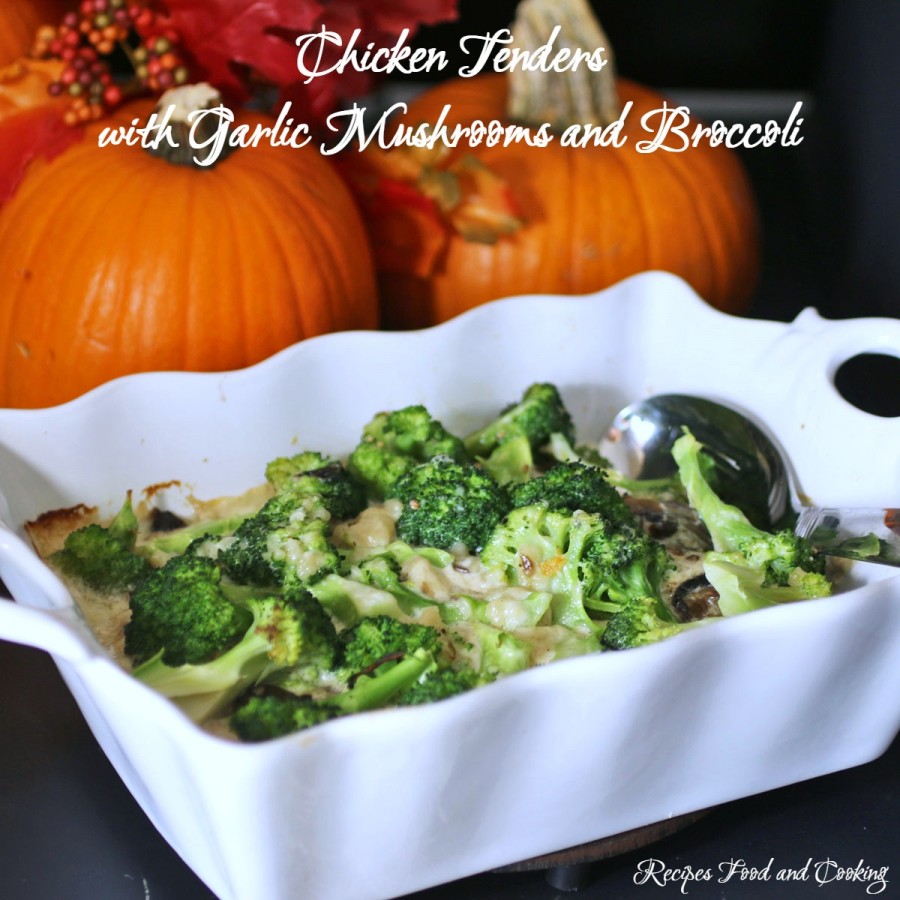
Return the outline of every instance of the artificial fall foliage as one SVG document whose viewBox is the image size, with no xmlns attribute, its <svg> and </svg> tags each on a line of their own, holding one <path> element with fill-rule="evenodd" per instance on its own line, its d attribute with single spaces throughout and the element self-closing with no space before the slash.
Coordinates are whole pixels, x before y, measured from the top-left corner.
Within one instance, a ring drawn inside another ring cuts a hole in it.
<svg viewBox="0 0 900 900">
<path fill-rule="evenodd" d="M 191 75 L 179 51 L 179 37 L 150 6 L 119 0 L 82 0 L 77 11 L 68 11 L 56 25 L 46 24 L 37 30 L 31 52 L 33 58 L 62 62 L 59 76 L 47 87 L 50 95 L 66 99 L 70 106 L 66 117 L 69 124 L 78 125 L 101 118 L 129 97 L 141 93 L 159 93 L 187 82 Z"/>
<path fill-rule="evenodd" d="M 293 101 L 313 121 L 320 121 L 344 99 L 358 97 L 372 87 L 372 75 L 351 70 L 321 76 L 304 85 L 297 67 L 296 36 L 325 29 L 340 35 L 345 46 L 356 29 L 361 31 L 356 45 L 363 49 L 370 41 L 379 47 L 393 45 L 404 29 L 410 29 L 410 37 L 421 27 L 455 19 L 458 0 L 160 0 L 159 6 L 192 63 L 192 76 L 209 82 L 236 100 L 246 99 L 259 81 L 280 89 L 280 99 Z M 328 43 L 321 66 L 324 70 L 339 61 L 344 47 Z"/>
<path fill-rule="evenodd" d="M 178 33 L 194 65 L 196 78 L 201 78 L 233 96 L 246 96 L 248 90 L 247 77 L 251 71 L 274 84 L 281 84 L 297 78 L 295 37 L 313 29 L 319 10 L 320 3 L 290 0 L 165 0 L 160 4 L 172 29 Z"/>
<path fill-rule="evenodd" d="M 73 0 L 56 21 L 46 21 L 35 33 L 30 55 L 64 62 L 62 77 L 51 86 L 52 94 L 65 96 L 71 105 L 70 124 L 94 122 L 137 94 L 156 95 L 192 80 L 212 83 L 231 104 L 240 105 L 251 98 L 260 101 L 260 87 L 275 88 L 275 100 L 296 103 L 296 113 L 316 126 L 343 101 L 361 96 L 373 86 L 373 74 L 349 69 L 320 76 L 306 83 L 297 68 L 297 36 L 324 31 L 339 35 L 339 41 L 329 40 L 323 49 L 321 68 L 326 71 L 336 64 L 357 31 L 356 45 L 362 52 L 367 45 L 393 46 L 406 29 L 410 40 L 420 27 L 455 18 L 457 0 L 428 0 L 422 3 L 386 0 Z"/>
</svg>

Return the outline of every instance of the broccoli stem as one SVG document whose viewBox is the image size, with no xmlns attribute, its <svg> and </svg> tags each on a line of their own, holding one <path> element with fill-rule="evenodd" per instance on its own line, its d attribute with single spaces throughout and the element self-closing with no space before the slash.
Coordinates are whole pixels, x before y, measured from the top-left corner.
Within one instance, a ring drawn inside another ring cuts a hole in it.
<svg viewBox="0 0 900 900">
<path fill-rule="evenodd" d="M 721 613 L 726 616 L 749 611 L 773 604 L 826 596 L 831 593 L 831 584 L 825 573 L 822 559 L 814 556 L 808 543 L 790 530 L 771 533 L 757 529 L 740 509 L 721 500 L 707 480 L 702 465 L 702 445 L 689 431 L 675 442 L 672 452 L 690 502 L 708 529 L 715 549 L 705 556 L 704 567 L 708 580 L 719 593 L 718 604 Z"/>
<path fill-rule="evenodd" d="M 270 639 L 252 628 L 242 641 L 208 663 L 169 666 L 162 662 L 163 651 L 133 670 L 133 675 L 148 686 L 173 700 L 188 717 L 199 723 L 214 718 L 227 708 L 229 704 L 251 686 L 259 682 L 271 667 L 270 651 L 271 645 Z"/>
<path fill-rule="evenodd" d="M 678 467 L 680 477 L 688 496 L 689 502 L 706 525 L 716 551 L 731 552 L 740 550 L 742 543 L 763 533 L 752 524 L 740 509 L 721 500 L 711 487 L 706 477 L 701 461 L 702 444 L 690 433 L 686 433 L 674 443 L 672 453 Z"/>
<path fill-rule="evenodd" d="M 348 714 L 380 708 L 388 704 L 393 697 L 417 683 L 422 676 L 436 666 L 433 654 L 427 650 L 421 649 L 395 663 L 382 666 L 371 676 L 360 676 L 352 687 L 328 700 L 328 704 L 337 707 L 343 714 Z"/>
<path fill-rule="evenodd" d="M 475 457 L 486 458 L 500 445 L 517 436 L 524 436 L 534 451 L 546 444 L 552 434 L 561 433 L 570 441 L 574 439 L 574 425 L 556 386 L 548 383 L 535 383 L 528 387 L 519 401 L 503 410 L 492 421 L 463 439 L 465 449 Z"/>
<path fill-rule="evenodd" d="M 354 625 L 364 618 L 385 615 L 403 621 L 414 618 L 420 610 L 435 603 L 397 584 L 395 588 L 383 588 L 371 583 L 364 583 L 353 578 L 330 574 L 310 587 L 310 592 L 336 621 L 347 627 Z"/>
<path fill-rule="evenodd" d="M 248 608 L 253 617 L 252 623 L 238 643 L 208 661 L 171 666 L 163 661 L 164 649 L 133 670 L 134 676 L 150 687 L 170 698 L 194 721 L 202 722 L 220 713 L 245 690 L 274 673 L 297 664 L 308 637 L 305 630 L 308 622 L 301 609 L 288 605 L 275 598 L 248 601 Z"/>
<path fill-rule="evenodd" d="M 180 528 L 153 536 L 138 545 L 137 551 L 145 555 L 157 552 L 165 554 L 183 554 L 194 541 L 205 536 L 224 536 L 232 534 L 245 519 L 249 518 L 250 514 L 234 516 L 212 521 L 203 521 L 186 525 Z"/>
</svg>

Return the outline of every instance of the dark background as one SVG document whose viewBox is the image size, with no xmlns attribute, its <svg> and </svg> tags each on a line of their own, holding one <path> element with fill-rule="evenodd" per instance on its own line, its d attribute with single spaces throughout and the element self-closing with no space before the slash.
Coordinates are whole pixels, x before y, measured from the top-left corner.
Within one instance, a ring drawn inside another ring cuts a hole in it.
<svg viewBox="0 0 900 900">
<path fill-rule="evenodd" d="M 813 87 L 817 79 L 833 4 L 827 0 L 643 0 L 592 0 L 592 6 L 612 42 L 620 74 L 659 87 L 730 89 L 788 89 Z M 459 51 L 459 39 L 464 35 L 494 32 L 509 25 L 515 15 L 515 0 L 459 0 L 459 21 L 420 30 L 416 44 L 447 48 L 451 64 L 444 73 L 430 73 L 435 80 L 471 61 Z"/>
<path fill-rule="evenodd" d="M 751 314 L 785 320 L 811 305 L 827 316 L 900 315 L 900 0 L 595 0 L 623 74 L 664 90 L 709 92 L 726 116 L 737 92 L 772 98 L 802 98 L 810 103 L 803 145 L 790 150 L 765 149 L 744 154 L 759 199 L 764 229 L 763 271 Z M 6 900 L 119 900 L 205 900 L 210 894 L 159 837 L 103 757 L 49 659 L 39 652 L 0 643 L 0 896 Z M 891 884 L 882 896 L 895 896 L 900 875 L 897 835 L 899 743 L 882 758 L 866 766 L 726 805 L 647 851 L 636 851 L 569 875 L 583 882 L 583 899 L 654 896 L 662 889 L 633 887 L 635 863 L 651 853 L 675 865 L 711 866 L 738 854 L 761 864 L 776 856 L 776 865 L 802 865 L 808 857 L 891 866 Z M 417 895 L 423 900 L 557 900 L 561 893 L 539 872 L 520 874 L 486 874 Z M 498 30 L 510 21 L 514 4 L 508 0 L 460 0 L 460 22 L 422 32 L 419 43 L 456 48 L 460 34 Z M 799 885 L 784 893 L 776 884 L 691 887 L 691 898 L 815 896 L 824 900 L 866 896 L 863 887 Z M 868 399 L 888 406 L 900 397 L 900 377 L 895 360 L 875 380 L 870 367 L 858 378 Z M 661 892 L 678 897 L 677 887 Z"/>
</svg>

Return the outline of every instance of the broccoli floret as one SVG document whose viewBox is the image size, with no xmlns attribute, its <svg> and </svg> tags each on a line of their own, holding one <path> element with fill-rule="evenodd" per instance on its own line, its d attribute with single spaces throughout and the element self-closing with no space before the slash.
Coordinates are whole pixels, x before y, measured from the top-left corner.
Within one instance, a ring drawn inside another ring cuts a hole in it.
<svg viewBox="0 0 900 900">
<path fill-rule="evenodd" d="M 601 643 L 608 649 L 623 649 L 652 643 L 674 635 L 685 629 L 686 625 L 664 601 L 660 589 L 664 577 L 673 564 L 664 546 L 646 535 L 639 526 L 620 525 L 614 530 L 609 530 L 604 534 L 595 531 L 585 550 L 582 573 L 585 583 L 584 604 L 594 617 L 608 616 L 601 635 Z"/>
<path fill-rule="evenodd" d="M 561 564 L 571 519 L 568 514 L 549 510 L 543 504 L 513 509 L 494 531 L 490 539 L 481 551 L 480 558 L 487 567 L 500 569 L 508 583 L 536 590 L 546 590 L 553 574 Z"/>
<path fill-rule="evenodd" d="M 393 659 L 405 658 L 423 651 L 429 653 L 436 661 L 436 666 L 432 667 L 410 686 L 392 700 L 397 705 L 414 705 L 448 697 L 493 679 L 493 674 L 487 677 L 466 666 L 452 669 L 447 666 L 443 649 L 443 640 L 438 630 L 430 626 L 413 623 L 404 623 L 387 616 L 377 616 L 362 620 L 359 624 L 341 633 L 340 638 L 344 648 L 344 667 L 355 672 L 364 672 Z"/>
<path fill-rule="evenodd" d="M 554 601 L 552 607 L 553 622 L 587 634 L 598 629 L 595 612 L 605 612 L 601 598 L 613 594 L 624 597 L 651 591 L 647 560 L 642 551 L 646 545 L 643 533 L 636 529 L 626 536 L 615 530 L 599 515 L 576 511 L 571 517 L 562 559 L 553 575 Z"/>
<path fill-rule="evenodd" d="M 490 456 L 499 446 L 516 437 L 523 436 L 527 439 L 533 451 L 546 445 L 554 433 L 561 433 L 570 443 L 574 441 L 574 425 L 570 414 L 566 407 L 556 386 L 548 383 L 536 383 L 527 388 L 520 401 L 507 407 L 491 422 L 464 438 L 465 449 L 473 456 L 484 459 Z"/>
<path fill-rule="evenodd" d="M 722 616 L 731 616 L 773 605 L 828 596 L 831 592 L 831 584 L 823 574 L 807 571 L 799 566 L 793 569 L 783 583 L 766 582 L 762 569 L 748 563 L 738 554 L 712 552 L 707 554 L 704 560 L 704 570 L 708 580 L 718 592 L 717 604 Z"/>
<path fill-rule="evenodd" d="M 736 552 L 742 554 L 750 565 L 764 572 L 766 584 L 786 584 L 791 572 L 799 566 L 809 572 L 824 573 L 824 559 L 815 557 L 808 542 L 790 531 L 766 532 L 754 526 L 740 509 L 721 500 L 711 487 L 702 466 L 702 445 L 692 434 L 686 433 L 676 441 L 672 451 L 690 503 L 707 527 L 716 552 Z"/>
<path fill-rule="evenodd" d="M 472 464 L 458 463 L 448 457 L 440 456 L 407 471 L 390 489 L 389 496 L 401 500 L 403 507 L 397 525 L 397 532 L 401 539 L 413 545 L 423 545 L 447 550 L 462 545 L 472 552 L 481 548 L 509 508 L 508 492 L 488 474 Z"/>
<path fill-rule="evenodd" d="M 345 559 L 343 574 L 330 574 L 309 588 L 335 620 L 346 626 L 351 626 L 363 618 L 378 615 L 389 615 L 400 620 L 415 619 L 424 609 L 435 606 L 435 599 L 420 594 L 406 583 L 402 574 L 402 566 L 415 559 L 420 558 L 438 570 L 450 565 L 455 558 L 450 552 L 431 547 L 413 547 L 404 541 L 394 540 L 371 555 L 355 561 Z"/>
<path fill-rule="evenodd" d="M 531 665 L 532 647 L 528 642 L 507 631 L 478 622 L 469 624 L 466 633 L 474 636 L 478 652 L 479 662 L 478 673 L 483 680 L 489 680 L 523 671 Z"/>
<path fill-rule="evenodd" d="M 661 597 L 660 584 L 672 564 L 665 547 L 650 538 L 637 525 L 619 524 L 612 527 L 602 516 L 575 511 L 566 525 L 565 514 L 547 514 L 554 523 L 551 533 L 556 534 L 562 556 L 546 558 L 541 564 L 540 571 L 549 577 L 549 585 L 554 594 L 552 613 L 554 623 L 564 626 L 591 642 L 598 638 L 606 649 L 621 649 L 643 645 L 674 635 L 686 628 Z M 589 645 L 571 648 L 575 652 L 591 652 Z M 532 521 L 541 521 L 531 512 Z"/>
<path fill-rule="evenodd" d="M 639 526 L 621 525 L 614 529 L 607 528 L 604 533 L 595 530 L 585 551 L 583 573 L 587 586 L 588 606 L 602 610 L 605 599 L 617 602 L 634 597 L 651 597 L 657 600 L 658 613 L 667 616 L 660 595 L 660 586 L 664 576 L 673 564 L 664 546 L 646 535 Z"/>
<path fill-rule="evenodd" d="M 428 651 L 420 649 L 397 662 L 381 666 L 370 675 L 362 676 L 347 690 L 324 699 L 314 699 L 308 696 L 296 696 L 280 692 L 251 697 L 235 711 L 230 720 L 231 727 L 242 741 L 264 741 L 299 731 L 344 715 L 383 708 L 412 687 L 435 666 L 434 658 Z"/>
<path fill-rule="evenodd" d="M 281 482 L 280 493 L 288 493 L 297 497 L 316 498 L 334 520 L 350 519 L 358 515 L 367 505 L 366 491 L 363 485 L 353 479 L 349 473 L 340 462 L 332 462 L 317 469 L 294 473 Z M 302 458 L 307 458 L 311 454 L 302 454 Z M 285 474 L 280 471 L 279 478 Z"/>
<path fill-rule="evenodd" d="M 521 434 L 510 438 L 499 445 L 485 458 L 480 460 L 480 464 L 500 485 L 520 484 L 535 476 L 536 468 L 533 449 L 529 440 L 525 435 Z"/>
<path fill-rule="evenodd" d="M 626 598 L 618 604 L 618 609 L 607 622 L 601 636 L 601 642 L 606 649 L 617 650 L 628 649 L 655 643 L 714 620 L 708 618 L 684 622 L 676 621 L 670 617 L 661 617 L 657 600 L 650 596 L 637 595 Z"/>
<path fill-rule="evenodd" d="M 329 540 L 330 515 L 323 505 L 319 494 L 307 494 L 284 490 L 268 500 L 258 512 L 244 521 L 231 538 L 223 542 L 218 553 L 218 558 L 231 578 L 238 583 L 279 588 L 288 593 L 301 593 L 327 574 L 338 570 L 340 563 L 339 555 Z"/>
<path fill-rule="evenodd" d="M 262 510 L 254 510 L 215 520 L 206 520 L 185 525 L 154 536 L 142 543 L 137 550 L 150 558 L 156 553 L 170 555 L 188 552 L 215 557 L 219 551 L 233 543 L 224 539 L 234 535 L 249 519 L 255 519 L 254 523 L 245 525 L 240 537 L 246 537 L 276 527 L 275 520 L 285 523 L 296 508 L 302 506 L 308 511 L 319 506 L 318 517 L 342 520 L 354 517 L 366 506 L 367 501 L 364 488 L 353 479 L 339 461 L 330 460 L 320 454 L 307 451 L 292 457 L 279 458 L 269 463 L 266 470 L 267 479 L 276 489 L 275 501 L 260 518 L 255 518 Z M 254 571 L 252 583 L 270 583 L 259 581 L 266 569 L 264 565 Z M 245 571 L 246 563 L 236 564 L 235 572 Z M 261 564 L 257 556 L 253 566 Z M 234 553 L 239 555 L 242 551 L 235 548 Z M 249 580 L 251 575 L 241 575 Z"/>
<path fill-rule="evenodd" d="M 364 427 L 361 440 L 348 458 L 348 468 L 355 478 L 362 483 L 374 499 L 383 499 L 398 479 L 411 468 L 439 456 L 448 457 L 459 462 L 467 461 L 468 457 L 461 439 L 448 432 L 440 422 L 434 419 L 424 406 L 414 405 L 397 410 L 378 414 Z"/>
<path fill-rule="evenodd" d="M 577 462 L 558 463 L 544 474 L 511 488 L 512 505 L 516 508 L 544 503 L 550 510 L 572 512 L 579 510 L 590 513 L 600 513 L 608 522 L 634 524 L 637 520 L 618 491 L 609 483 L 603 470 Z"/>
<path fill-rule="evenodd" d="M 354 684 L 361 675 L 370 675 L 376 670 L 424 649 L 443 665 L 446 663 L 443 638 L 436 628 L 414 622 L 402 621 L 386 614 L 377 614 L 359 620 L 355 625 L 343 629 L 337 636 L 337 651 L 334 667 L 316 670 L 295 667 L 269 681 L 295 695 L 329 696 Z"/>
<path fill-rule="evenodd" d="M 447 625 L 445 629 L 447 639 L 452 648 L 451 655 L 454 659 L 454 668 L 474 670 L 481 684 L 491 683 L 501 677 L 517 673 L 530 667 L 532 663 L 532 644 L 511 632 L 479 621 L 462 621 Z"/>
<path fill-rule="evenodd" d="M 659 617 L 675 622 L 675 616 L 667 609 L 660 595 L 660 583 L 670 564 L 665 548 L 645 535 L 638 525 L 611 525 L 602 515 L 595 513 L 554 511 L 541 504 L 514 509 L 507 517 L 482 552 L 482 560 L 487 566 L 500 568 L 510 583 L 552 593 L 551 610 L 552 625 L 561 625 L 587 637 L 601 633 L 607 618 L 618 611 L 622 602 L 632 597 L 645 596 L 652 598 Z"/>
<path fill-rule="evenodd" d="M 551 610 L 552 621 L 583 633 L 593 633 L 596 627 L 584 606 L 580 562 L 584 544 L 592 528 L 604 528 L 599 516 L 578 512 L 574 514 L 549 510 L 542 504 L 514 509 L 496 529 L 481 553 L 482 562 L 490 568 L 498 568 L 509 584 L 552 593 Z"/>
<path fill-rule="evenodd" d="M 549 612 L 552 603 L 553 595 L 546 591 L 534 591 L 526 592 L 520 597 L 510 597 L 508 589 L 502 594 L 492 598 L 481 599 L 464 595 L 452 597 L 440 604 L 440 613 L 442 621 L 450 624 L 462 621 L 482 622 L 504 630 L 517 630 L 537 627 Z"/>
<path fill-rule="evenodd" d="M 334 619 L 344 627 L 352 626 L 364 618 L 379 615 L 386 615 L 402 620 L 414 617 L 402 608 L 396 596 L 387 591 L 363 583 L 351 577 L 329 574 L 311 586 L 309 590 Z"/>
<path fill-rule="evenodd" d="M 336 462 L 308 471 L 302 471 L 302 466 L 320 461 L 318 455 L 307 452 L 270 463 L 269 474 L 282 488 L 254 514 L 245 519 L 230 538 L 203 542 L 203 547 L 194 552 L 217 557 L 233 580 L 239 583 L 277 588 L 291 595 L 301 593 L 322 577 L 339 570 L 341 558 L 330 540 L 332 520 L 355 516 L 366 504 L 364 490 L 354 482 L 341 464 Z"/>
<path fill-rule="evenodd" d="M 419 650 L 425 650 L 436 656 L 440 651 L 440 635 L 434 627 L 419 624 L 403 622 L 386 615 L 363 618 L 358 624 L 340 633 L 340 642 L 343 652 L 343 666 L 354 672 L 363 672 L 389 659 L 409 656 Z"/>
<path fill-rule="evenodd" d="M 823 575 L 825 571 L 825 558 L 815 555 L 809 542 L 789 530 L 780 530 L 772 533 L 762 532 L 754 536 L 750 535 L 740 541 L 740 550 L 751 567 L 765 572 L 765 586 L 775 585 L 787 586 L 796 569 L 800 569 L 811 574 Z"/>
<path fill-rule="evenodd" d="M 141 553 L 151 557 L 156 553 L 174 555 L 197 551 L 205 542 L 216 543 L 217 539 L 231 535 L 252 514 L 248 513 L 215 520 L 209 520 L 188 524 L 154 536 L 141 544 L 139 549 Z"/>
<path fill-rule="evenodd" d="M 824 572 L 824 558 L 815 556 L 808 542 L 790 531 L 767 532 L 755 527 L 740 509 L 721 500 L 707 480 L 702 463 L 702 444 L 687 431 L 673 446 L 673 453 L 689 502 L 708 529 L 713 543 L 713 551 L 705 556 L 704 566 L 709 580 L 719 593 L 718 604 L 723 616 L 747 611 L 772 603 L 826 596 L 830 594 L 832 586 Z"/>
<path fill-rule="evenodd" d="M 230 718 L 230 727 L 243 742 L 261 742 L 271 740 L 327 722 L 341 715 L 339 707 L 316 701 L 308 696 L 297 696 L 284 692 L 279 692 L 250 697 L 237 708 Z"/>
<path fill-rule="evenodd" d="M 448 551 L 432 547 L 414 547 L 406 542 L 399 540 L 395 540 L 367 558 L 369 559 L 382 558 L 390 561 L 397 568 L 415 557 L 421 557 L 437 568 L 443 568 L 452 564 L 454 558 L 453 554 Z"/>
<path fill-rule="evenodd" d="M 236 644 L 210 660 L 199 664 L 167 665 L 162 652 L 135 669 L 133 674 L 144 683 L 176 702 L 193 720 L 201 722 L 219 713 L 250 687 L 278 673 L 298 666 L 324 670 L 332 668 L 337 658 L 337 638 L 333 626 L 313 599 L 308 596 L 292 603 L 275 596 L 248 600 L 245 608 L 252 618 L 250 624 Z"/>
<path fill-rule="evenodd" d="M 135 587 L 130 598 L 131 620 L 124 626 L 125 652 L 138 664 L 161 654 L 162 662 L 171 666 L 203 662 L 237 642 L 247 629 L 251 617 L 247 610 L 230 601 L 223 586 L 221 570 L 212 559 L 193 556 L 176 556 L 158 569 L 154 570 Z"/>
<path fill-rule="evenodd" d="M 575 446 L 562 434 L 554 432 L 544 450 L 550 458 L 562 463 L 579 463 L 602 470 L 606 479 L 613 487 L 637 497 L 668 497 L 672 499 L 682 499 L 685 495 L 677 471 L 673 471 L 671 475 L 657 478 L 641 479 L 630 478 L 615 468 L 596 448 L 584 445 Z"/>
<path fill-rule="evenodd" d="M 393 700 L 397 706 L 409 706 L 439 701 L 471 690 L 484 683 L 484 679 L 475 671 L 469 668 L 454 669 L 444 668 L 427 674 L 401 693 Z"/>
<path fill-rule="evenodd" d="M 414 615 L 424 607 L 433 605 L 434 601 L 418 593 L 403 582 L 399 563 L 389 555 L 376 555 L 363 561 L 351 571 L 351 576 L 362 583 L 389 593 L 396 599 L 405 614 Z"/>
<path fill-rule="evenodd" d="M 280 457 L 272 460 L 266 465 L 265 472 L 266 480 L 272 485 L 276 492 L 282 490 L 294 477 L 327 467 L 338 461 L 314 451 L 303 451 L 289 457 Z"/>
<path fill-rule="evenodd" d="M 347 575 L 330 574 L 310 586 L 310 591 L 335 620 L 346 626 L 352 626 L 362 619 L 378 616 L 388 616 L 403 621 L 416 618 L 423 609 L 434 606 L 436 601 L 419 594 L 401 581 L 399 566 L 390 556 L 373 556 L 352 567 Z"/>
<path fill-rule="evenodd" d="M 120 590 L 130 587 L 140 581 L 150 570 L 148 561 L 134 552 L 138 527 L 129 492 L 123 505 L 108 526 L 91 524 L 72 532 L 66 537 L 63 548 L 51 556 L 51 561 L 64 575 L 81 580 L 92 588 L 103 591 Z"/>
</svg>

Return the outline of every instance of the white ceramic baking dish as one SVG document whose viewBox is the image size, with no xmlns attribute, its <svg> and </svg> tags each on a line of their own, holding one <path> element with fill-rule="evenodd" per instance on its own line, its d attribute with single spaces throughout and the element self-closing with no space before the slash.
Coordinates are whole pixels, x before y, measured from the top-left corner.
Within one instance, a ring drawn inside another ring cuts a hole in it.
<svg viewBox="0 0 900 900">
<path fill-rule="evenodd" d="M 358 715 L 271 743 L 245 746 L 210 737 L 115 665 L 89 634 L 65 589 L 24 543 L 23 523 L 46 510 L 85 502 L 112 513 L 126 490 L 178 478 L 203 497 L 236 492 L 259 482 L 266 461 L 295 447 L 347 452 L 373 411 L 422 401 L 452 428 L 471 429 L 538 379 L 558 383 L 583 435 L 600 436 L 616 410 L 630 400 L 659 391 L 695 392 L 737 403 L 776 433 L 793 458 L 806 494 L 827 505 L 900 505 L 900 420 L 872 417 L 843 401 L 831 380 L 841 362 L 865 350 L 900 355 L 900 320 L 825 321 L 809 309 L 791 324 L 738 319 L 713 311 L 673 276 L 647 272 L 592 297 L 518 297 L 478 309 L 437 328 L 415 333 L 345 333 L 306 341 L 249 370 L 223 374 L 150 374 L 118 380 L 66 405 L 42 411 L 0 411 L 0 575 L 17 602 L 0 601 L 0 637 L 49 650 L 104 750 L 155 826 L 218 896 L 240 900 L 388 898 L 871 760 L 889 745 L 900 725 L 900 579 L 897 570 L 857 564 L 844 590 L 831 598 L 762 611 L 683 634 L 655 647 L 559 662 L 433 706 Z"/>
</svg>

